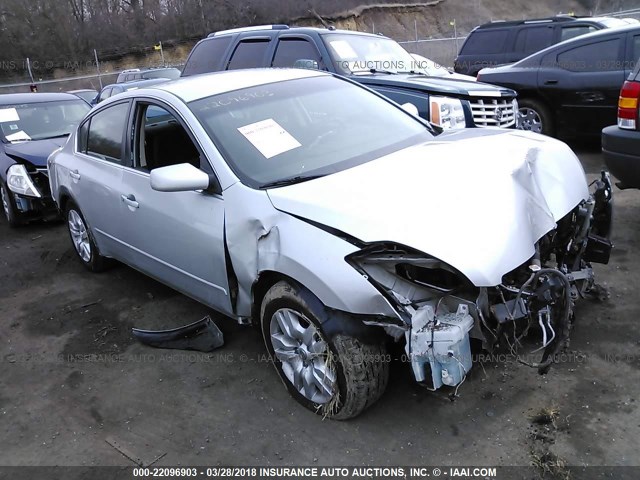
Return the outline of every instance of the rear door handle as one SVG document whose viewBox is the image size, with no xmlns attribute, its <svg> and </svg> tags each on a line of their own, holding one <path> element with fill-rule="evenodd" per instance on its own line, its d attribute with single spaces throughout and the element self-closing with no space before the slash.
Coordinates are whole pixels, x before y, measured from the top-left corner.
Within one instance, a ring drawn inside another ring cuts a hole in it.
<svg viewBox="0 0 640 480">
<path fill-rule="evenodd" d="M 554 85 L 558 83 L 558 80 L 547 80 L 543 83 L 546 85 Z"/>
<path fill-rule="evenodd" d="M 81 176 L 78 172 L 78 170 L 73 170 L 75 171 L 70 171 L 70 176 L 73 180 L 77 181 L 80 180 Z"/>
<path fill-rule="evenodd" d="M 122 194 L 121 197 L 124 203 L 131 209 L 135 209 L 139 208 L 139 203 L 135 200 L 135 196 L 131 195 L 126 195 Z"/>
</svg>

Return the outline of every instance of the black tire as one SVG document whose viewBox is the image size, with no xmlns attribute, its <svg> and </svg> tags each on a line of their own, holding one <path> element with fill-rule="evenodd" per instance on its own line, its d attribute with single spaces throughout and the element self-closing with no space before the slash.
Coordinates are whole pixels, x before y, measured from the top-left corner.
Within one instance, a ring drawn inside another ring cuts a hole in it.
<svg viewBox="0 0 640 480">
<path fill-rule="evenodd" d="M 10 227 L 14 228 L 23 224 L 19 214 L 12 194 L 5 183 L 0 179 L 0 201 L 2 210 L 2 214 L 6 219 Z"/>
<path fill-rule="evenodd" d="M 553 117 L 546 105 L 539 101 L 531 99 L 523 99 L 519 101 L 520 124 L 519 128 L 523 130 L 532 131 L 550 136 L 555 136 L 555 126 Z M 540 124 L 539 127 L 535 124 L 537 120 Z"/>
<path fill-rule="evenodd" d="M 374 344 L 367 344 L 355 337 L 344 334 L 337 334 L 328 339 L 318 318 L 326 317 L 326 313 L 317 311 L 321 307 L 321 302 L 309 302 L 305 300 L 310 298 L 311 293 L 300 286 L 282 281 L 272 286 L 266 294 L 261 304 L 261 327 L 265 344 L 277 371 L 289 392 L 301 405 L 317 414 L 336 420 L 345 420 L 357 416 L 381 397 L 387 386 L 389 374 L 389 361 L 384 343 Z M 330 368 L 335 372 L 334 392 L 329 401 L 318 403 L 301 394 L 284 372 L 282 362 L 275 354 L 271 331 L 272 318 L 276 312 L 280 312 L 290 310 L 300 316 L 302 324 L 306 321 L 315 328 L 320 340 L 326 342 L 327 353 L 323 355 L 325 367 Z"/>
<path fill-rule="evenodd" d="M 73 201 L 68 201 L 65 207 L 65 211 L 64 218 L 67 224 L 67 228 L 73 248 L 80 262 L 89 270 L 93 272 L 100 272 L 106 269 L 107 263 L 107 259 L 101 255 L 99 251 L 83 216 L 80 210 Z M 77 223 L 78 219 L 81 221 L 86 233 L 86 238 L 89 248 L 89 253 L 84 259 L 74 240 L 74 234 L 72 231 L 72 224 Z"/>
</svg>

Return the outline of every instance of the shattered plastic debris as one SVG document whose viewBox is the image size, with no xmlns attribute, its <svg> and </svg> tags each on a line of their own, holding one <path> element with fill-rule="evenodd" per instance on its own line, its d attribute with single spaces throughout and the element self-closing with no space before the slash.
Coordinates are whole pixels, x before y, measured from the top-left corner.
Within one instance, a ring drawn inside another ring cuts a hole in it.
<svg viewBox="0 0 640 480">
<path fill-rule="evenodd" d="M 220 347 L 224 344 L 223 334 L 210 317 L 211 316 L 207 316 L 202 319 L 190 324 L 170 330 L 155 331 L 149 330 L 132 329 L 133 334 L 139 342 L 149 346 L 157 348 L 191 350 L 206 352 L 210 352 Z"/>
</svg>

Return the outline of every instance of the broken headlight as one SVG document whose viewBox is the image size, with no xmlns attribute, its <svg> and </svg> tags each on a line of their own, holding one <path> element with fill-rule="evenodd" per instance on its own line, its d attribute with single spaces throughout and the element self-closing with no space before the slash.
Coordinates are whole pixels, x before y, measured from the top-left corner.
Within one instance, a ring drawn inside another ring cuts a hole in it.
<svg viewBox="0 0 640 480">
<path fill-rule="evenodd" d="M 7 184 L 10 190 L 15 193 L 32 197 L 41 198 L 42 196 L 38 189 L 34 185 L 31 178 L 28 173 L 25 166 L 21 164 L 15 164 L 10 166 L 7 172 Z"/>
<path fill-rule="evenodd" d="M 393 305 L 397 305 L 402 313 L 407 313 L 406 307 L 438 299 L 444 295 L 449 295 L 472 286 L 467 278 L 451 266 L 437 259 L 407 247 L 391 244 L 378 244 L 366 248 L 349 256 L 346 260 L 373 284 Z"/>
</svg>

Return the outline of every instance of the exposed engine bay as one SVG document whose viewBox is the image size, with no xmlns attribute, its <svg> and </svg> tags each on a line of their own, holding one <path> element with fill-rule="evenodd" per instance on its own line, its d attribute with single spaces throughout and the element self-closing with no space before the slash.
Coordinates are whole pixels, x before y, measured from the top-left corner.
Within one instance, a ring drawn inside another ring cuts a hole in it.
<svg viewBox="0 0 640 480">
<path fill-rule="evenodd" d="M 461 273 L 446 263 L 409 248 L 395 244 L 375 244 L 351 256 L 349 260 L 396 308 L 402 321 L 396 324 L 373 321 L 369 324 L 383 326 L 387 333 L 399 341 L 404 341 L 415 379 L 429 388 L 437 389 L 444 385 L 459 388 L 472 366 L 470 338 L 481 340 L 483 349 L 490 351 L 505 350 L 517 356 L 519 361 L 546 373 L 559 352 L 567 346 L 574 317 L 574 303 L 595 286 L 591 263 L 608 263 L 612 246 L 610 240 L 612 208 L 611 182 L 608 173 L 602 172 L 600 179 L 592 183 L 593 193 L 557 222 L 556 227 L 537 241 L 533 257 L 503 277 L 501 284 L 489 287 L 477 287 Z M 524 355 L 522 341 L 526 338 L 537 338 L 535 348 Z"/>
</svg>

